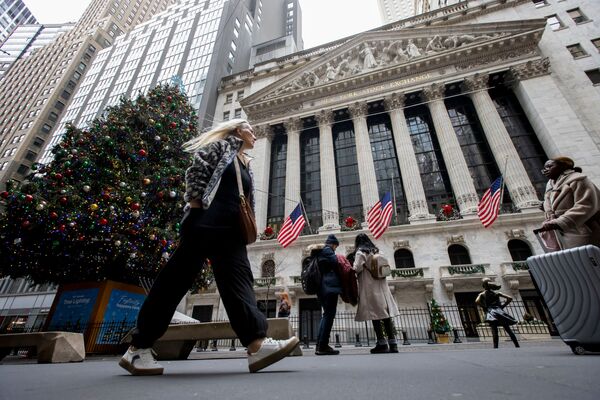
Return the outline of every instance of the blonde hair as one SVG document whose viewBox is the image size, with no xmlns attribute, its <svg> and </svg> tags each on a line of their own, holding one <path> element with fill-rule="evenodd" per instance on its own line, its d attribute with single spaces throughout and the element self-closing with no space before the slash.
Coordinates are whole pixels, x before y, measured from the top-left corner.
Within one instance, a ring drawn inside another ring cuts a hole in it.
<svg viewBox="0 0 600 400">
<path fill-rule="evenodd" d="M 248 121 L 244 119 L 233 119 L 221 123 L 212 129 L 206 132 L 200 134 L 187 142 L 183 144 L 183 150 L 186 152 L 192 153 L 205 146 L 211 143 L 225 138 L 235 133 L 236 129 L 240 127 L 244 124 L 250 125 Z"/>
</svg>

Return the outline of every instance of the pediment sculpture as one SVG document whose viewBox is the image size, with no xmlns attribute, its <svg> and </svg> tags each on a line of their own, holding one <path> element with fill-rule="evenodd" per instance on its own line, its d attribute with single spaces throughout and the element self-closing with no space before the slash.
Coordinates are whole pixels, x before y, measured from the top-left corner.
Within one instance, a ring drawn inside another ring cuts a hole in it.
<svg viewBox="0 0 600 400">
<path fill-rule="evenodd" d="M 340 55 L 311 70 L 304 71 L 295 79 L 272 92 L 267 98 L 302 90 L 328 83 L 389 66 L 409 62 L 419 58 L 442 52 L 451 50 L 479 42 L 496 38 L 503 34 L 497 33 L 492 35 L 481 34 L 477 35 L 461 34 L 445 35 L 437 35 L 427 38 L 414 38 L 390 40 L 369 40 L 348 49 Z"/>
</svg>

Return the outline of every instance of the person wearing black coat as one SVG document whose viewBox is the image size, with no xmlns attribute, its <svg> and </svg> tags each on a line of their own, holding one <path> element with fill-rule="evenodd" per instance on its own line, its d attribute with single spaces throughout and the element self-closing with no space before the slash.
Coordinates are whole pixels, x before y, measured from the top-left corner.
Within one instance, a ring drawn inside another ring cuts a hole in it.
<svg viewBox="0 0 600 400">
<path fill-rule="evenodd" d="M 322 279 L 320 289 L 317 295 L 322 307 L 323 312 L 319 327 L 316 350 L 315 355 L 335 355 L 339 354 L 339 350 L 334 350 L 329 344 L 330 335 L 337 309 L 338 298 L 342 291 L 342 285 L 341 280 L 338 274 L 338 262 L 335 250 L 339 246 L 339 242 L 335 235 L 330 234 L 325 241 L 325 246 L 320 249 L 315 251 Z"/>
<path fill-rule="evenodd" d="M 499 341 L 498 326 L 502 326 L 505 330 L 517 348 L 520 346 L 516 337 L 510 326 L 518 322 L 503 309 L 512 301 L 512 297 L 497 291 L 501 287 L 495 284 L 488 278 L 484 278 L 482 283 L 484 291 L 480 293 L 475 301 L 485 311 L 485 321 L 489 324 L 492 331 L 493 343 L 493 348 L 498 348 Z M 502 305 L 501 298 L 506 299 Z"/>
</svg>

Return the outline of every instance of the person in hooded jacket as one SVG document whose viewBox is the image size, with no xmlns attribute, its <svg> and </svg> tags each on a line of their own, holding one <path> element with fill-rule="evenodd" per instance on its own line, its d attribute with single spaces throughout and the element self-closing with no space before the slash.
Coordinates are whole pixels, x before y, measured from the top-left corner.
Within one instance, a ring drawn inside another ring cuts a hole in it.
<svg viewBox="0 0 600 400">
<path fill-rule="evenodd" d="M 398 308 L 387 283 L 386 279 L 376 279 L 372 277 L 369 268 L 374 256 L 379 250 L 365 233 L 359 233 L 355 239 L 355 253 L 353 257 L 348 257 L 354 259 L 353 268 L 357 272 L 359 294 L 358 309 L 355 317 L 355 321 L 372 321 L 377 340 L 376 346 L 369 351 L 374 354 L 381 353 L 398 353 L 397 341 L 394 326 L 391 318 L 400 314 Z"/>
<path fill-rule="evenodd" d="M 316 257 L 321 275 L 321 284 L 317 296 L 320 302 L 323 312 L 319 327 L 315 355 L 335 355 L 339 354 L 339 350 L 334 350 L 329 344 L 331 332 L 337 309 L 338 298 L 342 292 L 342 285 L 338 270 L 339 272 L 338 260 L 335 251 L 339 245 L 339 242 L 335 235 L 329 234 L 324 245 L 314 245 L 310 247 L 311 252 L 311 256 Z"/>
<path fill-rule="evenodd" d="M 543 210 L 545 214 L 545 219 L 540 230 L 559 230 L 562 250 L 590 244 L 600 247 L 600 190 L 582 173 L 582 169 L 574 165 L 574 161 L 567 157 L 556 157 L 545 163 L 542 173 L 549 179 L 544 197 Z"/>
</svg>

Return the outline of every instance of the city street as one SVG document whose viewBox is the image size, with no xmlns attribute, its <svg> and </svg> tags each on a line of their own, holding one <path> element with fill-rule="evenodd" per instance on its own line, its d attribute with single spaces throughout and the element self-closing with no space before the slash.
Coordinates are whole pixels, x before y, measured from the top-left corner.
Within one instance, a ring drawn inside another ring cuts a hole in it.
<svg viewBox="0 0 600 400">
<path fill-rule="evenodd" d="M 498 350 L 491 349 L 489 343 L 454 345 L 415 345 L 402 347 L 399 354 L 370 355 L 367 348 L 344 347 L 340 356 L 314 356 L 311 350 L 305 350 L 305 356 L 288 358 L 256 374 L 247 373 L 247 361 L 243 358 L 230 358 L 244 355 L 240 350 L 234 353 L 223 350 L 218 352 L 192 353 L 191 360 L 164 362 L 166 375 L 151 377 L 132 377 L 117 366 L 117 357 L 90 357 L 85 363 L 41 365 L 32 360 L 19 360 L 8 358 L 0 365 L 0 400 L 159 399 L 257 399 L 512 399 L 571 399 L 575 400 L 597 399 L 600 388 L 598 377 L 600 358 L 596 353 L 577 357 L 559 340 L 541 343 L 524 342 L 522 349 L 516 349 L 509 343 L 502 341 Z"/>
</svg>

